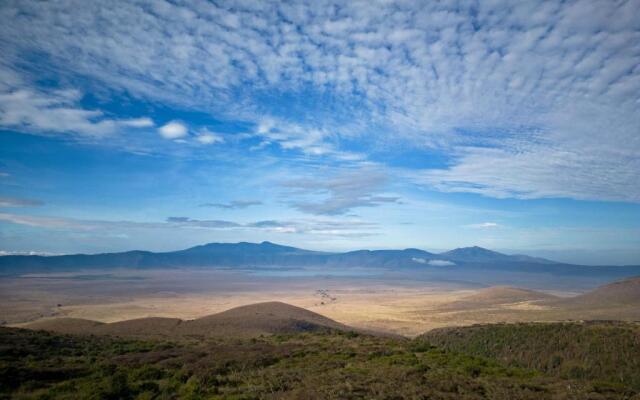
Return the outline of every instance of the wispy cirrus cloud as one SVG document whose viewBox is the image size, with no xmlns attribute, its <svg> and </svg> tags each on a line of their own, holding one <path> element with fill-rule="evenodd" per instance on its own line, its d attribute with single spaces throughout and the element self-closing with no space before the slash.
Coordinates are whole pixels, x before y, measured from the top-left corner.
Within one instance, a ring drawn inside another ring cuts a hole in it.
<svg viewBox="0 0 640 400">
<path fill-rule="evenodd" d="M 44 205 L 44 201 L 33 199 L 12 197 L 0 196 L 0 207 L 29 207 L 40 206 Z"/>
<path fill-rule="evenodd" d="M 302 234 L 314 236 L 351 237 L 364 237 L 376 235 L 377 224 L 351 218 L 338 220 L 320 219 L 285 220 L 262 220 L 250 222 L 241 222 L 226 220 L 195 219 L 188 217 L 176 216 L 168 217 L 165 221 L 153 222 L 147 222 L 123 220 L 116 221 L 102 220 L 90 220 L 60 217 L 26 215 L 7 213 L 0 213 L 0 222 L 10 223 L 35 228 L 83 232 L 94 231 L 125 232 L 131 230 L 145 230 L 200 229 L 217 231 L 224 230 L 239 230 L 258 231 L 287 234 Z"/>
<path fill-rule="evenodd" d="M 221 203 L 213 202 L 200 204 L 199 207 L 209 207 L 225 209 L 244 209 L 249 207 L 263 204 L 263 201 L 251 200 L 233 200 L 226 203 Z"/>
<path fill-rule="evenodd" d="M 43 252 L 37 251 L 10 251 L 0 250 L 0 256 L 22 255 L 33 256 L 31 255 L 45 256 L 49 256 L 60 255 L 60 253 Z"/>
<path fill-rule="evenodd" d="M 82 228 L 83 224 L 72 219 L 64 218 L 41 216 L 35 216 L 6 213 L 0 213 L 0 221 L 12 223 L 17 225 L 21 225 L 40 228 L 49 228 L 53 229 L 66 228 Z"/>
<path fill-rule="evenodd" d="M 204 145 L 219 144 L 224 143 L 225 141 L 224 137 L 219 134 L 212 132 L 205 128 L 200 130 L 196 138 L 199 143 Z"/>
<path fill-rule="evenodd" d="M 495 222 L 483 222 L 485 223 L 470 224 L 465 226 L 467 227 L 477 229 L 493 229 L 501 227 L 501 225 Z"/>
<path fill-rule="evenodd" d="M 341 215 L 359 207 L 374 207 L 390 203 L 399 203 L 400 197 L 381 194 L 388 182 L 388 176 L 383 171 L 372 169 L 344 171 L 337 175 L 328 177 L 318 174 L 312 178 L 304 178 L 285 182 L 283 186 L 291 190 L 290 193 L 302 200 L 292 200 L 291 205 L 297 209 L 306 213 L 321 215 Z"/>
</svg>

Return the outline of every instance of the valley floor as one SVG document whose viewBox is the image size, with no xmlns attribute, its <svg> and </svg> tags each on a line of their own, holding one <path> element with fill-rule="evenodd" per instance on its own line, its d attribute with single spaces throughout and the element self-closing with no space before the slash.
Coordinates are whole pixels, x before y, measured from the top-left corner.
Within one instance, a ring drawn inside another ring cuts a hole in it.
<svg viewBox="0 0 640 400">
<path fill-rule="evenodd" d="M 554 321 L 572 319 L 607 319 L 640 320 L 640 307 L 631 306 L 568 308 L 549 301 L 508 294 L 492 298 L 493 292 L 477 299 L 486 290 L 470 282 L 430 282 L 375 276 L 331 276 L 319 277 L 271 276 L 227 270 L 202 270 L 111 270 L 61 274 L 46 274 L 0 278 L 0 320 L 6 325 L 20 326 L 24 323 L 50 317 L 71 317 L 110 322 L 153 316 L 193 319 L 242 305 L 275 300 L 302 307 L 354 327 L 395 333 L 407 336 L 414 336 L 435 328 L 480 323 L 534 321 Z M 546 291 L 561 298 L 576 295 L 576 291 Z"/>
</svg>

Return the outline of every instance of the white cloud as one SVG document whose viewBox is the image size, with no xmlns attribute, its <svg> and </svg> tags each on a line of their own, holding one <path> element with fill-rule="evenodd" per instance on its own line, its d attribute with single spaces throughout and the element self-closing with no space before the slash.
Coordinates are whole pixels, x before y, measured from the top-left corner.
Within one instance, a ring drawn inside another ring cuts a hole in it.
<svg viewBox="0 0 640 400">
<path fill-rule="evenodd" d="M 456 265 L 455 263 L 450 261 L 444 260 L 437 260 L 439 259 L 431 260 L 426 260 L 428 259 L 414 257 L 412 260 L 413 261 L 420 264 L 424 264 L 426 265 L 442 267 L 447 266 L 452 266 Z"/>
<path fill-rule="evenodd" d="M 102 111 L 82 108 L 79 104 L 83 94 L 76 90 L 52 90 L 45 92 L 31 89 L 23 82 L 18 82 L 16 86 L 10 87 L 0 91 L 0 126 L 11 129 L 33 133 L 50 134 L 77 134 L 88 136 L 101 137 L 117 133 L 119 128 L 126 127 L 139 128 L 153 126 L 152 120 L 145 117 L 141 118 L 120 120 L 106 117 Z"/>
<path fill-rule="evenodd" d="M 80 97 L 80 93 L 76 91 L 60 90 L 47 93 L 40 93 L 26 88 L 0 93 L 0 125 L 5 127 L 33 132 L 54 133 L 67 133 L 72 132 L 98 136 L 113 133 L 117 125 L 114 120 L 104 118 L 102 112 L 94 110 L 86 110 L 75 106 Z"/>
<path fill-rule="evenodd" d="M 35 255 L 40 256 L 49 256 L 60 255 L 60 253 L 43 252 L 37 251 L 10 251 L 0 250 L 0 256 L 24 255 L 31 256 Z"/>
<path fill-rule="evenodd" d="M 224 138 L 220 135 L 209 131 L 206 129 L 204 129 L 199 132 L 199 134 L 196 138 L 197 141 L 202 144 L 205 145 L 220 143 L 224 143 L 225 142 Z"/>
<path fill-rule="evenodd" d="M 486 222 L 482 223 L 474 224 L 467 225 L 467 227 L 479 229 L 491 229 L 500 227 L 501 225 L 497 223 L 493 222 Z"/>
<path fill-rule="evenodd" d="M 276 121 L 270 118 L 261 120 L 257 126 L 255 134 L 265 139 L 270 143 L 278 143 L 284 150 L 300 150 L 306 154 L 318 156 L 337 152 L 334 148 L 328 141 L 331 134 L 324 129 L 310 128 L 282 121 Z"/>
<path fill-rule="evenodd" d="M 126 120 L 122 120 L 118 122 L 122 125 L 138 128 L 151 127 L 155 126 L 153 120 L 147 117 L 142 117 L 144 118 L 138 118 Z"/>
<path fill-rule="evenodd" d="M 172 121 L 164 125 L 159 128 L 158 131 L 163 138 L 168 139 L 178 139 L 183 137 L 187 135 L 188 131 L 187 127 L 183 123 L 176 121 Z"/>
<path fill-rule="evenodd" d="M 456 265 L 455 263 L 450 261 L 444 260 L 431 260 L 427 263 L 432 266 L 452 266 Z"/>
</svg>

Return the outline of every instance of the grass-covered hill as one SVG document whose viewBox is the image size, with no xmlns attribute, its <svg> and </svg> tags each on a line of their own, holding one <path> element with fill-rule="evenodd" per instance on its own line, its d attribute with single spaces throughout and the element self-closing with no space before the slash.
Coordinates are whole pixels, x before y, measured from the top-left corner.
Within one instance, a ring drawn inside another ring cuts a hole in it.
<svg viewBox="0 0 640 400">
<path fill-rule="evenodd" d="M 448 328 L 433 330 L 418 339 L 448 351 L 460 352 L 471 355 L 491 358 L 505 365 L 537 370 L 547 375 L 570 379 L 594 380 L 608 383 L 618 387 L 626 387 L 640 393 L 640 323 L 629 323 L 609 321 L 587 322 L 494 324 L 455 328 Z"/>
<path fill-rule="evenodd" d="M 600 308 L 620 306 L 629 306 L 636 307 L 640 306 L 640 277 L 633 277 L 613 282 L 596 288 L 581 295 L 559 300 L 558 305 L 575 309 L 584 308 Z"/>
<path fill-rule="evenodd" d="M 42 320 L 25 325 L 26 328 L 66 334 L 85 334 L 143 338 L 167 338 L 174 339 L 187 337 L 194 338 L 219 337 L 254 337 L 263 334 L 310 332 L 333 330 L 349 331 L 354 329 L 309 310 L 284 303 L 275 301 L 245 305 L 230 309 L 226 311 L 192 320 L 183 320 L 175 318 L 148 317 L 109 323 L 73 318 L 57 318 Z"/>
<path fill-rule="evenodd" d="M 588 328 L 595 339 L 582 342 L 584 349 L 566 353 L 560 365 L 572 354 L 592 352 L 589 361 L 603 366 L 587 374 L 565 377 L 552 371 L 545 374 L 542 362 L 529 364 L 529 369 L 506 365 L 511 362 L 498 352 L 495 359 L 466 354 L 443 339 L 441 348 L 431 345 L 439 336 L 410 340 L 337 331 L 258 336 L 253 338 L 213 337 L 197 339 L 183 337 L 173 342 L 161 340 L 133 340 L 104 335 L 69 335 L 11 328 L 0 328 L 0 398 L 31 399 L 536 399 L 627 399 L 637 395 L 638 389 L 631 381 L 622 381 L 608 370 L 618 368 L 619 355 L 637 356 L 637 341 L 632 340 L 633 328 L 624 324 L 605 325 L 601 330 Z M 487 327 L 485 339 L 511 341 L 515 357 L 527 358 L 526 353 L 540 352 L 541 343 L 563 335 L 555 333 L 552 325 L 544 325 L 544 329 L 518 325 L 531 347 L 520 345 L 520 340 L 506 333 L 503 326 Z M 570 332 L 582 341 L 582 327 Z M 598 340 L 608 343 L 608 352 L 602 352 Z M 630 363 L 619 370 L 623 375 L 629 371 Z M 566 332 L 565 325 L 556 324 L 556 328 Z M 470 346 L 470 353 L 481 352 Z"/>
</svg>

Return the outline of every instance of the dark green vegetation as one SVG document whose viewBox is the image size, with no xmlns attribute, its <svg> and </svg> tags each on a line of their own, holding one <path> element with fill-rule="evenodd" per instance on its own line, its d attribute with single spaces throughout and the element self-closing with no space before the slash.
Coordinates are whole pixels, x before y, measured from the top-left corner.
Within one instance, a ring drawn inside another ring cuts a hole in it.
<svg viewBox="0 0 640 400">
<path fill-rule="evenodd" d="M 259 399 L 263 398 L 322 399 L 631 399 L 638 390 L 634 380 L 620 380 L 613 372 L 623 354 L 638 361 L 637 327 L 628 324 L 556 325 L 556 329 L 585 342 L 559 352 L 560 362 L 549 352 L 552 362 L 562 366 L 576 354 L 590 354 L 587 362 L 602 365 L 599 369 L 586 369 L 587 373 L 565 378 L 551 370 L 545 375 L 542 361 L 528 363 L 531 369 L 509 366 L 498 361 L 450 350 L 430 345 L 442 337 L 442 330 L 436 335 L 412 340 L 364 335 L 350 332 L 301 333 L 240 339 L 220 338 L 192 339 L 182 338 L 177 342 L 130 340 L 106 336 L 66 335 L 8 328 L 0 328 L 0 397 L 22 399 L 174 399 Z M 551 324 L 514 326 L 532 346 L 523 346 L 502 326 L 495 326 L 495 337 L 513 349 L 515 358 L 546 357 L 543 343 L 561 339 L 562 333 L 555 334 Z M 633 360 L 618 370 L 623 376 L 630 376 Z M 608 343 L 604 353 L 599 341 Z M 493 337 L 488 327 L 485 339 Z"/>
<path fill-rule="evenodd" d="M 626 388 L 640 393 L 640 324 L 616 322 L 595 321 L 591 322 L 495 324 L 456 328 L 438 329 L 423 335 L 421 339 L 442 349 L 495 359 L 505 365 L 538 370 L 548 375 L 565 378 L 599 381 L 614 388 Z"/>
</svg>

